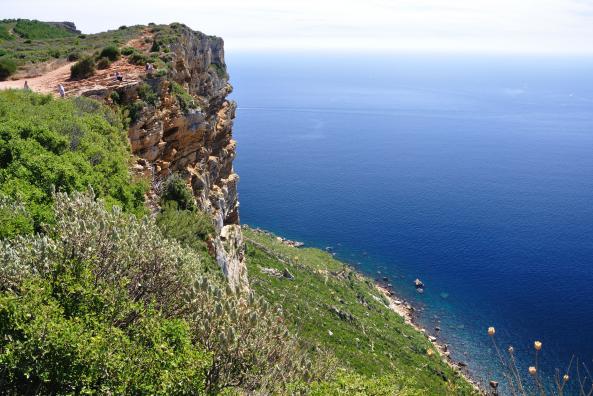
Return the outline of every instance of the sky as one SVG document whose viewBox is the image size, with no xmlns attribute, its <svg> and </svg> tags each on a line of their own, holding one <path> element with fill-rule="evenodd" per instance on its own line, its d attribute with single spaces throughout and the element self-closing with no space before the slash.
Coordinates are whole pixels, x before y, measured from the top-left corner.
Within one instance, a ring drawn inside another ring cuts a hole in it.
<svg viewBox="0 0 593 396">
<path fill-rule="evenodd" d="M 45 0 L 0 0 L 0 18 L 25 18 L 52 21 L 72 20 L 84 33 L 93 33 L 124 25 L 181 22 L 196 30 L 223 37 L 226 50 L 328 50 L 361 52 L 368 51 L 467 52 L 499 53 L 578 54 L 593 55 L 593 0 L 314 0 L 158 0 L 131 1 L 97 0 L 93 1 Z"/>
</svg>

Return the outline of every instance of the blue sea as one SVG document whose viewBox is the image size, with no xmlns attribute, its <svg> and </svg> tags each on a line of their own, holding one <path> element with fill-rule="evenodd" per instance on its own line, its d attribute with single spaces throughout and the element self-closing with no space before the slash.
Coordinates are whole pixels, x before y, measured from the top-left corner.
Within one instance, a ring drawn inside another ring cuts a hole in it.
<svg viewBox="0 0 593 396">
<path fill-rule="evenodd" d="M 388 276 L 399 293 L 420 309 L 418 321 L 429 331 L 441 327 L 441 339 L 450 345 L 454 359 L 467 362 L 471 373 L 482 380 L 502 379 L 486 328 L 495 325 L 501 347 L 514 346 L 522 373 L 533 360 L 533 340 L 543 341 L 540 368 L 551 376 L 556 368 L 565 369 L 574 354 L 593 368 L 593 59 L 581 57 L 531 57 L 353 53 L 349 54 L 307 53 L 226 53 L 238 108 L 234 132 L 239 147 L 235 165 L 240 178 L 241 221 L 320 248 L 332 247 L 338 257 L 373 277 Z M 419 277 L 426 285 L 425 294 L 416 293 L 412 281 Z"/>
</svg>

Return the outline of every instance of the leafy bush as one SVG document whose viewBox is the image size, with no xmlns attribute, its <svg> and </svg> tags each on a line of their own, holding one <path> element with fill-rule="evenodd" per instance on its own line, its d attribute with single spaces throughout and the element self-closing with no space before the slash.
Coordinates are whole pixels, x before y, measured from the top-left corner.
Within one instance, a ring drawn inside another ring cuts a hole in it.
<svg viewBox="0 0 593 396">
<path fill-rule="evenodd" d="M 83 98 L 55 100 L 48 96 L 13 90 L 0 92 L 0 170 L 0 194 L 19 200 L 25 207 L 33 220 L 36 230 L 41 230 L 41 225 L 52 220 L 52 189 L 68 192 L 86 190 L 89 185 L 111 206 L 117 204 L 130 213 L 144 214 L 144 194 L 146 187 L 143 182 L 133 182 L 128 170 L 129 152 L 126 133 L 121 122 L 111 110 L 94 100 Z"/>
<path fill-rule="evenodd" d="M 136 100 L 130 104 L 126 106 L 127 113 L 129 116 L 128 124 L 130 122 L 134 123 L 135 122 L 139 119 L 143 109 L 144 109 L 146 105 L 144 101 L 140 100 Z"/>
<path fill-rule="evenodd" d="M 97 69 L 102 70 L 107 69 L 111 64 L 110 60 L 108 58 L 104 57 L 102 58 L 100 58 L 97 63 Z"/>
<path fill-rule="evenodd" d="M 172 81 L 170 85 L 170 88 L 172 95 L 173 93 L 178 102 L 183 112 L 186 113 L 191 109 L 196 107 L 195 101 L 191 95 L 180 85 L 176 82 Z"/>
<path fill-rule="evenodd" d="M 152 41 L 152 45 L 150 51 L 151 52 L 158 52 L 160 49 L 160 45 L 158 41 L 154 40 Z"/>
<path fill-rule="evenodd" d="M 4 24 L 0 24 L 0 40 L 14 40 L 14 38 L 10 33 L 8 26 L 7 26 Z"/>
<path fill-rule="evenodd" d="M 124 215 L 118 208 L 107 213 L 102 202 L 96 201 L 93 195 L 76 193 L 71 196 L 59 192 L 55 197 L 55 222 L 45 234 L 0 241 L 0 332 L 0 360 L 10 363 L 5 370 L 0 369 L 0 379 L 21 386 L 36 386 L 42 378 L 48 382 L 40 386 L 53 386 L 46 393 L 72 392 L 96 390 L 99 383 L 107 387 L 102 393 L 166 393 L 168 384 L 178 384 L 180 390 L 194 383 L 193 393 L 200 393 L 199 383 L 203 378 L 207 393 L 216 393 L 226 388 L 237 388 L 249 393 L 278 394 L 288 383 L 324 379 L 329 366 L 310 362 L 294 336 L 284 325 L 281 312 L 251 294 L 247 296 L 238 295 L 228 287 L 221 287 L 217 280 L 203 276 L 201 259 L 193 250 L 163 237 L 153 220 Z M 191 333 L 191 344 L 186 336 Z"/>
<path fill-rule="evenodd" d="M 82 79 L 87 78 L 91 76 L 95 73 L 95 63 L 93 57 L 84 57 L 75 64 L 71 66 L 71 79 Z"/>
<path fill-rule="evenodd" d="M 161 201 L 163 205 L 169 202 L 175 202 L 177 207 L 181 210 L 185 210 L 194 211 L 196 208 L 194 197 L 185 180 L 177 175 L 172 175 L 165 183 L 161 197 Z"/>
<path fill-rule="evenodd" d="M 178 210 L 176 202 L 166 202 L 160 213 L 156 216 L 156 224 L 164 235 L 169 239 L 175 240 L 185 247 L 187 247 L 201 254 L 203 265 L 203 271 L 221 279 L 222 273 L 214 258 L 210 256 L 208 244 L 208 240 L 214 233 L 214 229 L 211 217 L 207 214 L 200 211 Z"/>
<path fill-rule="evenodd" d="M 119 49 L 115 46 L 109 46 L 104 48 L 103 48 L 99 55 L 100 58 L 107 58 L 111 61 L 114 61 L 120 58 L 120 53 Z"/>
<path fill-rule="evenodd" d="M 67 60 L 70 61 L 70 62 L 79 60 L 81 57 L 81 56 L 80 52 L 74 51 L 73 51 L 69 53 L 67 57 Z"/>
<path fill-rule="evenodd" d="M 138 52 L 134 52 L 129 56 L 128 60 L 131 64 L 138 65 L 145 65 L 148 61 L 148 57 L 145 55 Z"/>
<path fill-rule="evenodd" d="M 146 83 L 143 83 L 139 85 L 138 90 L 138 96 L 145 102 L 152 105 L 156 105 L 157 102 L 159 98 L 157 94 L 150 85 Z"/>
<path fill-rule="evenodd" d="M 204 374 L 212 360 L 202 347 L 192 342 L 192 334 L 187 322 L 180 319 L 166 318 L 159 311 L 140 301 L 135 302 L 119 287 L 96 276 L 92 262 L 67 260 L 62 253 L 48 259 L 49 270 L 47 276 L 27 278 L 18 286 L 18 291 L 6 291 L 0 295 L 0 360 L 2 364 L 0 371 L 0 381 L 3 385 L 3 392 L 26 395 L 33 388 L 40 394 L 96 393 L 105 394 L 200 394 L 204 387 Z"/>
<path fill-rule="evenodd" d="M 204 246 L 204 242 L 214 233 L 214 229 L 211 217 L 207 214 L 200 211 L 178 210 L 176 202 L 168 202 L 156 218 L 156 223 L 164 234 L 168 237 L 176 240 L 185 246 L 192 247 L 195 249 L 200 249 Z"/>
<path fill-rule="evenodd" d="M 1 58 L 0 59 L 0 81 L 7 79 L 9 76 L 16 72 L 17 66 L 15 62 L 11 59 L 3 57 Z"/>
<path fill-rule="evenodd" d="M 121 54 L 126 56 L 130 55 L 135 52 L 136 52 L 135 48 L 131 47 L 125 47 L 121 49 Z"/>
<path fill-rule="evenodd" d="M 7 197 L 0 196 L 0 239 L 9 238 L 24 234 L 30 234 L 34 232 L 33 221 L 30 215 L 26 210 L 24 206 Z"/>
</svg>

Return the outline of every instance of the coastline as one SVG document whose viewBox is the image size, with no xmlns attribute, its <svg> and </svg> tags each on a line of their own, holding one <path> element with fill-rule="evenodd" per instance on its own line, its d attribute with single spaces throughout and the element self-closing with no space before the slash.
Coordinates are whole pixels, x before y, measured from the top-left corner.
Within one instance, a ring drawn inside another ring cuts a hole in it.
<svg viewBox="0 0 593 396">
<path fill-rule="evenodd" d="M 412 327 L 418 332 L 424 335 L 433 346 L 435 351 L 444 362 L 466 379 L 475 389 L 478 393 L 485 394 L 484 390 L 480 385 L 478 381 L 471 377 L 469 373 L 463 368 L 467 366 L 452 359 L 450 353 L 448 345 L 439 341 L 437 337 L 428 334 L 426 330 L 419 325 L 415 319 L 414 313 L 416 310 L 410 303 L 403 299 L 398 298 L 397 294 L 393 290 L 393 288 L 388 287 L 377 280 L 374 281 L 376 289 L 384 295 L 389 302 L 389 308 L 404 319 L 405 323 Z M 361 276 L 369 278 L 368 276 L 357 270 Z"/>
<path fill-rule="evenodd" d="M 467 364 L 451 359 L 449 346 L 438 339 L 438 337 L 431 335 L 417 322 L 415 313 L 419 311 L 410 302 L 400 297 L 391 285 L 385 280 L 376 279 L 356 268 L 353 264 L 342 261 L 334 257 L 336 254 L 327 249 L 316 248 L 330 254 L 336 260 L 349 267 L 361 277 L 372 281 L 377 291 L 383 295 L 389 303 L 386 307 L 404 319 L 404 322 L 426 338 L 431 343 L 434 348 L 434 352 L 439 356 L 441 360 L 465 379 L 479 394 L 486 394 L 486 391 L 481 387 L 479 382 L 470 376 L 465 368 Z M 241 226 L 275 239 L 279 242 L 287 246 L 297 249 L 306 246 L 303 242 L 288 239 L 267 230 L 257 227 L 252 227 L 246 224 L 242 224 Z"/>
</svg>

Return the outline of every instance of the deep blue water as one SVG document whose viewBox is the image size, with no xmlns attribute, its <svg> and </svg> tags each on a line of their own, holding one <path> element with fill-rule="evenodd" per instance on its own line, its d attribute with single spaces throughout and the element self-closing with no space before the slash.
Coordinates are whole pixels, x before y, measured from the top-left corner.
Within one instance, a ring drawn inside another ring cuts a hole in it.
<svg viewBox="0 0 593 396">
<path fill-rule="evenodd" d="M 496 358 L 486 334 L 487 326 L 495 325 L 501 346 L 513 344 L 521 357 L 521 371 L 532 361 L 532 344 L 535 339 L 543 341 L 543 368 L 551 374 L 554 368 L 567 365 L 573 353 L 593 365 L 593 58 L 531 58 L 353 54 L 349 55 L 305 54 L 226 54 L 238 106 L 234 133 L 238 142 L 236 169 L 240 176 L 241 221 L 317 247 L 333 246 L 339 257 L 375 277 L 378 270 L 390 276 L 400 293 L 424 309 L 419 319 L 429 330 L 440 325 L 443 339 L 451 345 L 455 358 L 469 362 L 472 371 L 485 378 L 496 377 Z M 427 285 L 425 295 L 416 294 L 411 282 L 418 276 Z"/>
</svg>

